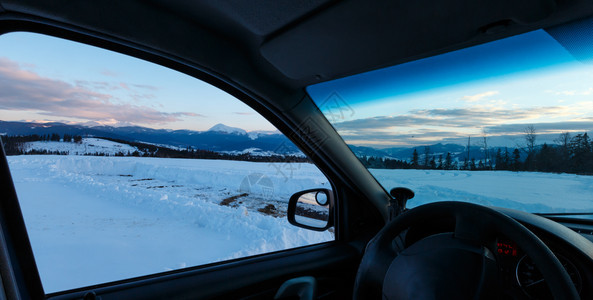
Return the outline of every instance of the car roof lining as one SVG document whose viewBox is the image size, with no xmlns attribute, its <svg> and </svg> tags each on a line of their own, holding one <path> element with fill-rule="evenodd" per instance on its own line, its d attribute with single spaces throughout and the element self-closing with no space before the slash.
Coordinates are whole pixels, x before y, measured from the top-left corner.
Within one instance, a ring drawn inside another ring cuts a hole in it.
<svg viewBox="0 0 593 300">
<path fill-rule="evenodd" d="M 59 21 L 127 40 L 178 56 L 234 79 L 251 90 L 272 96 L 318 83 L 413 60 L 545 27 L 556 25 L 577 17 L 583 17 L 593 14 L 593 2 L 583 0 L 484 0 L 480 1 L 464 0 L 437 2 L 428 0 L 408 1 L 374 1 L 373 5 L 364 0 L 339 1 L 325 0 L 292 1 L 288 0 L 247 2 L 235 0 L 185 1 L 180 0 L 120 1 L 99 1 L 92 5 L 64 0 L 50 1 L 18 0 L 0 0 L 0 5 L 8 11 L 28 14 Z M 267 82 L 265 87 L 257 83 Z"/>
<path fill-rule="evenodd" d="M 312 77 L 331 79 L 407 60 L 412 57 L 476 39 L 481 35 L 489 35 L 492 31 L 488 29 L 492 26 L 498 26 L 500 30 L 520 28 L 549 17 L 555 12 L 557 7 L 554 1 L 525 0 L 523 5 L 513 5 L 515 2 L 493 0 L 483 1 L 445 1 L 418 0 L 402 3 L 398 1 L 382 1 L 378 6 L 366 5 L 363 1 L 342 2 L 302 22 L 297 26 L 264 43 L 261 49 L 262 55 L 266 58 L 287 77 L 294 79 L 306 79 Z"/>
<path fill-rule="evenodd" d="M 241 27 L 246 31 L 253 35 L 261 37 L 269 36 L 294 23 L 298 23 L 302 19 L 322 8 L 335 0 L 309 0 L 305 1 L 283 0 L 260 0 L 255 3 L 253 1 L 231 0 L 219 1 L 221 0 L 205 0 L 198 3 L 181 0 L 170 0 L 163 4 L 157 0 L 150 0 L 158 5 L 165 4 L 169 9 L 178 13 L 185 13 L 195 19 L 198 15 L 200 20 L 210 19 L 208 22 L 212 24 L 217 23 L 223 23 L 231 27 Z M 219 27 L 216 24 L 212 27 Z"/>
</svg>

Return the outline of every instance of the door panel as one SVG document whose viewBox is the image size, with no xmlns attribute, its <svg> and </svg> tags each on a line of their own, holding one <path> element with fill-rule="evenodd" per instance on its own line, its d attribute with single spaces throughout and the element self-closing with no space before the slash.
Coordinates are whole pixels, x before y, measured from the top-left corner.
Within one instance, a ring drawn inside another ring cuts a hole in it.
<svg viewBox="0 0 593 300">
<path fill-rule="evenodd" d="M 174 274 L 161 275 L 150 278 L 136 280 L 132 282 L 123 282 L 108 286 L 97 287 L 61 295 L 57 294 L 50 295 L 50 299 L 72 299 L 82 297 L 90 290 L 103 299 L 152 299 L 165 298 L 200 299 L 207 298 L 230 299 L 271 299 L 285 280 L 305 275 L 317 277 L 319 290 L 318 295 L 323 296 L 327 299 L 343 299 L 351 297 L 351 290 L 343 287 L 352 287 L 354 277 L 361 255 L 352 247 L 346 244 L 335 243 L 286 251 L 281 253 L 267 254 L 259 257 L 251 258 Z"/>
</svg>

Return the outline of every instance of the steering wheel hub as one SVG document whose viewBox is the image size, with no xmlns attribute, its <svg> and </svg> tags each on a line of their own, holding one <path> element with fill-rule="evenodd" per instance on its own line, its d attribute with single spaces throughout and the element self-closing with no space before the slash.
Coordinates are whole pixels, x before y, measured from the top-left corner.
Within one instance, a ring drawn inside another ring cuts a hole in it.
<svg viewBox="0 0 593 300">
<path fill-rule="evenodd" d="M 418 299 L 439 298 L 439 295 L 445 295 L 454 299 L 466 299 L 471 298 L 475 295 L 492 295 L 495 290 L 497 279 L 497 267 L 494 255 L 485 247 L 470 241 L 454 238 L 453 233 L 443 233 L 424 238 L 401 252 L 392 262 L 387 271 L 383 285 L 383 296 L 389 299 Z"/>
<path fill-rule="evenodd" d="M 579 299 L 578 293 L 568 274 L 554 254 L 537 236 L 515 220 L 495 210 L 475 204 L 460 202 L 436 202 L 417 207 L 403 213 L 387 224 L 368 244 L 357 274 L 354 290 L 354 299 L 393 299 L 452 298 L 488 298 L 492 296 L 491 289 L 495 288 L 496 264 L 491 249 L 495 249 L 497 237 L 504 236 L 516 242 L 538 267 L 546 280 L 554 297 L 558 299 Z M 403 231 L 431 220 L 449 218 L 455 219 L 455 229 L 453 233 L 435 235 L 421 240 L 402 251 L 393 247 L 393 242 Z"/>
</svg>

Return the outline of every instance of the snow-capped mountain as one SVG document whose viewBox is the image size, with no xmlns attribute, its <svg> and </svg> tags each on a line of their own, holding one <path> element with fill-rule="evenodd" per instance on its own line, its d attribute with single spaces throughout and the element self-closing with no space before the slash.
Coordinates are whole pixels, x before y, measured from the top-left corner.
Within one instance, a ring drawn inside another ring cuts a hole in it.
<svg viewBox="0 0 593 300">
<path fill-rule="evenodd" d="M 221 123 L 219 123 L 215 125 L 208 130 L 206 131 L 216 132 L 220 132 L 232 134 L 247 134 L 247 132 L 241 128 L 233 127 L 228 126 Z"/>
<path fill-rule="evenodd" d="M 247 153 L 262 156 L 277 154 L 303 155 L 297 147 L 279 131 L 252 131 L 248 132 L 243 129 L 219 123 L 205 131 L 155 129 L 137 126 L 120 126 L 116 127 L 103 125 L 97 126 L 71 125 L 57 122 L 45 123 L 0 121 L 0 134 L 13 135 L 50 135 L 55 133 L 61 136 L 65 134 L 87 137 L 102 137 L 126 141 L 147 143 L 181 149 L 189 148 L 207 150 L 224 153 L 238 154 Z M 429 155 L 438 158 L 450 153 L 453 160 L 462 161 L 467 158 L 467 150 L 464 145 L 436 143 L 429 146 L 406 147 L 399 147 L 379 149 L 368 147 L 350 145 L 351 150 L 359 157 L 379 157 L 410 161 L 415 149 L 421 161 L 424 157 L 426 148 L 429 147 Z M 477 159 L 484 159 L 484 154 L 479 146 L 470 146 L 470 157 Z M 495 154 L 498 148 L 490 148 L 491 155 Z"/>
</svg>

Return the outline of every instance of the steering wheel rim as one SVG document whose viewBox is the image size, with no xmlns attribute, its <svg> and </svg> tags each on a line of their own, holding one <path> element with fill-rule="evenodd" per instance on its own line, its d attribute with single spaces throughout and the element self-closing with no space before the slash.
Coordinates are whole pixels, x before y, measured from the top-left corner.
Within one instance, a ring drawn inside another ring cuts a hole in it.
<svg viewBox="0 0 593 300">
<path fill-rule="evenodd" d="M 405 212 L 384 226 L 367 245 L 357 273 L 354 289 L 354 299 L 378 299 L 382 298 L 383 281 L 390 265 L 397 255 L 396 251 L 392 246 L 393 240 L 406 229 L 420 225 L 427 220 L 443 218 L 455 218 L 455 223 L 454 237 L 458 239 L 466 239 L 478 241 L 487 248 L 491 248 L 496 236 L 503 235 L 512 240 L 531 258 L 542 274 L 548 285 L 555 299 L 579 299 L 578 293 L 565 269 L 549 248 L 533 233 L 523 225 L 511 218 L 490 208 L 465 202 L 446 201 L 432 203 L 420 206 Z"/>
</svg>

